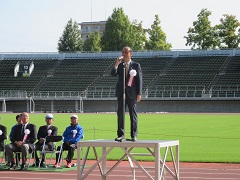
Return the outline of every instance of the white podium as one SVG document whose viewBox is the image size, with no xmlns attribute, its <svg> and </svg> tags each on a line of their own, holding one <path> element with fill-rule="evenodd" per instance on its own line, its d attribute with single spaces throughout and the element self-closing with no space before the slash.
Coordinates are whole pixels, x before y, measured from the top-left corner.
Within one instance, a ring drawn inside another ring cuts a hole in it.
<svg viewBox="0 0 240 180">
<path fill-rule="evenodd" d="M 133 173 L 133 179 L 135 179 L 135 169 L 138 168 L 145 174 L 148 179 L 157 180 L 161 180 L 164 176 L 164 170 L 168 171 L 175 180 L 180 180 L 179 173 L 179 140 L 138 140 L 135 142 L 127 141 L 121 142 L 117 142 L 113 140 L 91 140 L 89 141 L 83 141 L 78 143 L 77 150 L 78 154 L 77 159 L 78 167 L 77 172 L 77 176 L 78 180 L 83 180 L 94 170 L 96 166 L 99 166 L 100 173 L 102 177 L 102 180 L 106 180 L 106 178 L 126 157 L 128 160 Z M 136 160 L 134 156 L 141 156 L 139 155 L 146 156 L 153 156 L 155 160 L 154 175 L 155 176 L 151 176 L 147 170 Z M 119 159 L 108 171 L 106 165 L 107 155 L 115 148 L 119 148 L 123 151 L 123 155 Z M 89 151 L 91 147 L 92 147 L 96 161 L 96 163 L 88 169 L 88 170 L 84 175 L 83 173 L 88 156 Z M 166 159 L 170 149 L 170 155 L 172 159 L 174 170 L 171 170 L 166 164 Z M 149 154 L 141 153 L 132 153 L 133 148 L 143 148 L 148 150 Z M 82 147 L 86 147 L 85 156 L 81 158 L 81 151 L 80 153 Z M 102 152 L 100 156 L 98 154 L 96 148 L 101 148 Z M 161 156 L 160 149 L 164 148 L 163 156 Z M 174 153 L 172 147 L 176 147 Z M 135 163 L 135 167 L 133 166 L 133 162 Z"/>
</svg>

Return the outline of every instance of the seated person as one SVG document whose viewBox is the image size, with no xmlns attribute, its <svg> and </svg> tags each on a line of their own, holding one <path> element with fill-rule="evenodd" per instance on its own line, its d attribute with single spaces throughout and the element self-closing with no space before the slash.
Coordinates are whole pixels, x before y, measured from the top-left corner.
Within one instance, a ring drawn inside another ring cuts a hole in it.
<svg viewBox="0 0 240 180">
<path fill-rule="evenodd" d="M 46 125 L 40 127 L 38 131 L 37 136 L 38 141 L 35 145 L 35 165 L 37 165 L 38 166 L 40 161 L 39 160 L 38 156 L 36 151 L 38 150 L 42 151 L 44 141 L 46 136 L 53 136 L 57 135 L 58 129 L 58 128 L 52 125 L 54 120 L 54 118 L 52 114 L 47 114 L 45 118 L 46 124 Z M 44 149 L 48 151 L 50 151 L 54 150 L 54 143 L 50 142 L 47 142 L 45 145 Z M 42 167 L 46 167 L 45 162 L 45 157 L 43 153 L 40 165 Z"/>
<path fill-rule="evenodd" d="M 11 128 L 10 137 L 10 141 L 12 141 L 13 133 L 15 129 L 17 126 L 17 125 L 21 125 L 22 123 L 21 114 L 18 114 L 16 117 L 17 124 L 16 124 Z M 16 155 L 16 166 L 19 166 L 20 155 L 18 152 Z M 10 162 L 8 162 L 7 165 L 10 165 Z"/>
<path fill-rule="evenodd" d="M 13 134 L 11 141 L 11 144 L 9 144 L 5 145 L 5 151 L 10 164 L 9 170 L 12 170 L 16 168 L 16 166 L 14 160 L 14 153 L 12 152 L 21 152 L 22 154 L 22 164 L 20 170 L 26 170 L 27 168 L 26 164 L 27 156 L 30 152 L 31 154 L 34 148 L 34 144 L 37 138 L 36 127 L 34 124 L 29 123 L 29 114 L 25 112 L 23 112 L 21 117 L 22 121 L 22 125 L 17 125 L 17 126 L 14 131 Z"/>
<path fill-rule="evenodd" d="M 67 164 L 66 167 L 69 168 L 72 166 L 72 159 L 74 155 L 74 151 L 77 147 L 77 142 L 79 142 L 83 137 L 84 133 L 83 129 L 78 123 L 78 117 L 77 115 L 73 115 L 70 117 L 71 121 L 71 125 L 66 128 L 63 134 L 64 140 L 63 147 L 62 151 L 67 150 L 68 152 L 66 159 Z M 59 164 L 58 160 L 61 159 L 62 153 L 61 154 L 57 153 L 56 156 L 56 162 L 54 166 L 55 168 L 60 167 L 60 162 Z M 59 145 L 57 150 L 60 150 L 60 146 Z"/>
<path fill-rule="evenodd" d="M 5 126 L 1 125 L 0 126 L 0 151 L 4 151 L 4 140 L 7 139 L 7 128 Z"/>
<path fill-rule="evenodd" d="M 13 126 L 12 126 L 10 134 L 10 141 L 12 139 L 13 135 L 13 133 L 15 129 L 17 126 L 17 125 L 21 125 L 22 123 L 21 115 L 23 114 L 18 114 L 16 117 L 17 124 L 16 124 Z"/>
</svg>

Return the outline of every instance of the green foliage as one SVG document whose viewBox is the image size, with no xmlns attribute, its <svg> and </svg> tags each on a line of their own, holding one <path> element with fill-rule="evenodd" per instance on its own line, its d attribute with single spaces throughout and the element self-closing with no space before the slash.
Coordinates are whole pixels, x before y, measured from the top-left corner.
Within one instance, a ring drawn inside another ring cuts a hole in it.
<svg viewBox="0 0 240 180">
<path fill-rule="evenodd" d="M 183 37 L 187 40 L 186 46 L 193 46 L 190 48 L 195 49 L 213 49 L 220 45 L 219 44 L 219 43 L 215 28 L 211 26 L 211 21 L 210 23 L 209 17 L 211 14 L 211 12 L 206 9 L 202 9 L 198 16 L 198 20 L 193 22 L 193 27 L 190 27 L 188 30 L 188 35 Z"/>
<path fill-rule="evenodd" d="M 216 28 L 218 32 L 219 40 L 221 44 L 220 48 L 238 48 L 240 41 L 240 23 L 236 18 L 236 16 L 224 14 L 224 18 L 221 18 L 220 21 L 221 23 L 218 25 L 216 25 Z"/>
<path fill-rule="evenodd" d="M 100 52 L 101 50 L 101 38 L 99 32 L 94 32 L 96 33 L 90 33 L 84 43 L 83 48 L 84 51 L 89 51 Z"/>
<path fill-rule="evenodd" d="M 105 51 L 117 51 L 122 50 L 123 47 L 128 46 L 135 50 L 142 50 L 144 47 L 144 43 L 146 38 L 146 34 L 142 27 L 142 23 L 138 23 L 135 21 L 131 23 L 128 17 L 124 12 L 122 8 L 115 8 L 112 15 L 108 18 L 103 35 L 101 40 L 102 50 Z"/>
<path fill-rule="evenodd" d="M 146 33 L 146 31 L 142 26 L 142 22 L 138 23 L 137 21 L 133 21 L 132 25 L 131 26 L 131 37 L 132 45 L 132 49 L 137 50 L 144 50 L 145 46 L 145 42 L 147 41 Z"/>
<path fill-rule="evenodd" d="M 78 28 L 78 24 L 70 19 L 66 26 L 62 36 L 59 38 L 58 47 L 58 52 L 70 52 L 93 51 L 97 52 L 106 51 L 121 51 L 124 46 L 129 46 L 134 50 L 170 50 L 173 46 L 167 42 L 167 37 L 161 26 L 161 22 L 159 16 L 155 14 L 155 19 L 150 29 L 144 29 L 142 26 L 142 22 L 139 23 L 135 20 L 131 23 L 128 17 L 124 12 L 123 8 L 114 8 L 112 15 L 108 17 L 102 38 L 98 32 L 89 35 L 87 40 L 83 43 L 80 32 Z M 236 18 L 236 16 L 224 14 L 224 18 L 220 18 L 220 24 L 211 27 L 211 22 L 209 18 L 212 13 L 206 9 L 202 9 L 198 15 L 197 20 L 193 22 L 193 26 L 188 28 L 187 35 L 183 37 L 186 39 L 186 46 L 191 46 L 192 49 L 205 49 L 203 50 L 221 48 L 238 48 L 240 41 L 240 23 Z"/>
<path fill-rule="evenodd" d="M 58 47 L 58 51 L 61 52 L 78 52 L 82 51 L 83 42 L 81 36 L 81 34 L 79 30 L 78 25 L 76 21 L 73 23 L 72 19 L 70 19 L 67 24 L 64 31 L 63 32 L 62 36 L 59 38 Z"/>
<path fill-rule="evenodd" d="M 138 114 L 139 120 L 139 133 L 138 140 L 179 140 L 180 144 L 180 161 L 195 162 L 226 162 L 239 163 L 240 151 L 240 137 L 239 133 L 240 121 L 240 114 Z M 110 114 L 102 114 L 96 113 L 92 114 L 84 113 L 82 114 L 78 114 L 79 118 L 79 122 L 84 128 L 84 140 L 101 139 L 113 139 L 116 137 L 117 121 L 116 113 Z M 61 135 L 70 122 L 70 114 L 55 113 L 54 116 L 54 123 L 59 129 L 59 133 Z M 15 118 L 16 114 L 1 114 L 1 124 L 6 125 L 9 133 L 12 126 L 16 123 Z M 30 114 L 30 122 L 36 124 L 37 128 L 45 124 L 45 114 Z M 120 155 L 124 155 L 122 151 L 116 148 L 108 157 L 110 159 L 118 159 Z M 130 123 L 128 113 L 126 116 L 126 137 L 130 138 Z M 152 158 L 146 157 L 137 157 L 137 159 L 144 160 L 153 160 Z M 136 148 L 135 152 L 146 152 L 142 149 Z M 90 157 L 93 158 L 93 154 L 91 150 Z"/>
<path fill-rule="evenodd" d="M 113 14 L 109 17 L 105 26 L 105 30 L 104 32 L 101 40 L 102 48 L 103 51 L 117 51 L 122 50 L 123 47 L 129 45 L 127 46 L 131 46 L 130 41 L 131 36 L 130 35 L 129 33 L 131 28 L 131 24 L 129 19 L 127 15 L 126 16 L 122 8 L 116 8 L 113 10 Z"/>
<path fill-rule="evenodd" d="M 171 50 L 169 49 L 173 46 L 172 45 L 166 42 L 166 35 L 163 31 L 160 25 L 161 22 L 158 15 L 155 15 L 155 19 L 152 25 L 151 24 L 151 29 L 148 29 L 149 36 L 149 40 L 150 41 L 146 42 L 146 49 L 149 50 Z"/>
</svg>

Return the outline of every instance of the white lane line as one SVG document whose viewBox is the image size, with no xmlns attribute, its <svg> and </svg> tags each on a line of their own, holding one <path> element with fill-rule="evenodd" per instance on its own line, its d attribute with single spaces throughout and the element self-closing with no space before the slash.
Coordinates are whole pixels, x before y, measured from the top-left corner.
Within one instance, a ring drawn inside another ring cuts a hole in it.
<svg viewBox="0 0 240 180">
<path fill-rule="evenodd" d="M 40 173 L 36 172 L 21 172 L 21 173 L 18 171 L 11 171 L 11 173 L 23 174 L 27 174 L 27 175 L 31 174 L 36 175 L 46 175 L 46 174 L 50 175 L 54 175 L 58 174 L 56 175 L 67 176 L 76 176 L 76 173 L 72 174 L 63 173 L 59 172 L 61 173 L 57 172 L 59 173 L 55 172 L 57 173 L 51 173 L 47 172 L 43 173 L 45 172 Z M 9 174 L 9 171 L 1 171 L 1 174 Z"/>
<path fill-rule="evenodd" d="M 22 179 L 27 180 L 27 179 L 32 180 L 49 180 L 49 177 L 47 178 L 48 177 L 44 178 L 34 178 L 30 177 L 32 178 L 21 177 L 23 178 L 19 177 L 2 177 L 1 175 L 0 179 L 13 179 L 18 180 Z M 62 179 L 61 177 L 61 180 L 76 180 L 76 178 L 72 178 Z M 55 179 L 51 177 L 51 180 L 59 180 L 59 178 Z"/>
<path fill-rule="evenodd" d="M 180 176 L 180 179 L 192 179 L 190 180 L 194 179 L 209 180 L 239 180 L 239 178 L 221 178 L 217 177 L 213 178 L 215 177 L 211 178 L 205 177 L 207 178 L 201 177 L 184 177 Z"/>
<path fill-rule="evenodd" d="M 219 173 L 215 173 L 211 172 L 213 173 L 209 172 L 180 172 L 180 174 L 211 174 L 215 175 L 213 174 L 222 175 L 235 175 L 240 176 L 240 173 L 232 173 L 228 172 L 224 173 L 220 172 Z"/>
</svg>

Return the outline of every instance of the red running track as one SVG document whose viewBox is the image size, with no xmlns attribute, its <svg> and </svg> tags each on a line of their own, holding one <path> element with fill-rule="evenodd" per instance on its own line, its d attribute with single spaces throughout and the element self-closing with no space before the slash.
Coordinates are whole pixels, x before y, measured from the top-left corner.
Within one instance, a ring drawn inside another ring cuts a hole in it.
<svg viewBox="0 0 240 180">
<path fill-rule="evenodd" d="M 216 163 L 180 163 L 180 180 L 193 180 L 197 179 L 202 180 L 240 180 L 240 164 Z M 0 171 L 0 180 L 50 180 L 48 179 L 55 180 L 77 180 L 77 170 L 71 170 L 63 172 L 54 172 L 32 171 L 20 171 L 17 170 L 13 171 Z M 132 180 L 133 176 L 132 172 L 127 161 L 123 161 L 107 178 L 107 180 Z M 101 180 L 100 172 L 97 166 L 90 175 L 85 179 L 90 180 Z M 136 180 L 143 180 L 147 179 L 140 169 L 136 169 Z M 141 162 L 141 165 L 145 167 L 148 166 L 153 166 L 153 162 Z M 107 161 L 107 167 L 109 170 L 111 166 L 117 162 L 114 161 Z M 96 162 L 94 161 L 87 161 L 87 166 L 90 166 Z M 173 179 L 167 172 L 166 174 L 167 180 Z M 153 169 L 148 171 L 152 176 L 154 173 Z M 170 168 L 172 168 L 171 163 L 167 163 Z"/>
</svg>

